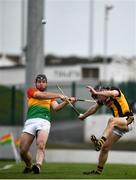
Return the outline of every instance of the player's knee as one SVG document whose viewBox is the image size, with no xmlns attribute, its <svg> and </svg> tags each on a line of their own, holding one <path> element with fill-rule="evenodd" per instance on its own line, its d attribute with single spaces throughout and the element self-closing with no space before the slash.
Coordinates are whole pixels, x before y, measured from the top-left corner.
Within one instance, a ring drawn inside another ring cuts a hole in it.
<svg viewBox="0 0 136 180">
<path fill-rule="evenodd" d="M 114 118 L 110 117 L 112 118 L 109 118 L 108 123 L 109 124 L 113 123 L 114 122 Z"/>
<path fill-rule="evenodd" d="M 45 145 L 44 140 L 43 142 L 42 140 L 38 142 L 37 145 L 38 149 L 42 150 L 43 152 L 45 148 Z"/>
<path fill-rule="evenodd" d="M 108 122 L 108 126 L 111 130 L 114 126 L 115 124 L 114 118 L 110 118 Z"/>
<path fill-rule="evenodd" d="M 23 146 L 20 146 L 20 155 L 23 155 L 27 153 L 26 147 L 25 149 Z"/>
</svg>

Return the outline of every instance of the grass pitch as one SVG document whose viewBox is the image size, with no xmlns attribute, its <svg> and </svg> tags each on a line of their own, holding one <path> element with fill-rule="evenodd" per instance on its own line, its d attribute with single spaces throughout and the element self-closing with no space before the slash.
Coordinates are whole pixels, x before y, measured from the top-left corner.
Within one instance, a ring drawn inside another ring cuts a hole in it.
<svg viewBox="0 0 136 180">
<path fill-rule="evenodd" d="M 96 165 L 97 164 L 83 163 L 45 163 L 42 168 L 40 174 L 32 174 L 34 173 L 26 174 L 22 174 L 22 171 L 24 167 L 24 164 L 22 163 L 16 164 L 15 162 L 9 161 L 0 161 L 0 179 L 135 179 L 136 177 L 136 166 L 134 165 L 114 164 L 107 164 L 102 175 L 83 175 L 82 173 L 83 171 L 95 169 Z M 13 165 L 11 168 L 7 169 L 1 169 L 6 165 L 10 165 L 12 164 Z"/>
</svg>

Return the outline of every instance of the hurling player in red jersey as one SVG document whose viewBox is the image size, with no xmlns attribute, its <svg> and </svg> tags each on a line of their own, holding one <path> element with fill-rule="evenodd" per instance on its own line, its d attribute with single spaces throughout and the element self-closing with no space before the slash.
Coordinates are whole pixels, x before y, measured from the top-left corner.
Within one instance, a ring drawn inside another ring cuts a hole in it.
<svg viewBox="0 0 136 180">
<path fill-rule="evenodd" d="M 68 103 L 67 99 L 68 100 L 70 100 L 72 104 L 73 103 L 75 102 L 75 98 L 73 97 L 68 97 L 58 93 L 48 92 L 46 91 L 47 85 L 47 77 L 43 74 L 38 74 L 35 80 L 35 87 L 32 87 L 28 88 L 27 93 L 27 101 L 28 107 L 27 116 L 21 136 L 20 149 L 20 154 L 22 159 L 25 163 L 25 167 L 23 171 L 23 173 L 28 173 L 32 172 L 35 174 L 39 174 L 45 155 L 45 148 L 50 130 L 51 122 L 50 123 L 51 119 L 50 111 L 51 107 L 54 111 L 57 111 L 63 109 Z M 36 163 L 32 165 L 32 159 L 29 150 L 30 146 L 36 137 L 36 145 L 37 149 L 36 154 Z M 61 104 L 56 101 L 57 97 L 58 98 L 62 100 Z"/>
</svg>

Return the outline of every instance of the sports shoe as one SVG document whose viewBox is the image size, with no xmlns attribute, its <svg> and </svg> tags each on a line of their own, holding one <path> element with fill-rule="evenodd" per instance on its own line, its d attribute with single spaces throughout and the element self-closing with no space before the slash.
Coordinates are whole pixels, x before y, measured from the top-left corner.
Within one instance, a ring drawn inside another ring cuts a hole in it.
<svg viewBox="0 0 136 180">
<path fill-rule="evenodd" d="M 83 174 L 88 175 L 100 175 L 100 173 L 98 171 L 94 170 L 90 171 L 87 171 L 83 172 Z"/>
<path fill-rule="evenodd" d="M 32 172 L 32 168 L 30 167 L 28 167 L 26 166 L 23 171 L 24 174 L 31 173 Z"/>
<path fill-rule="evenodd" d="M 100 145 L 99 140 L 94 136 L 96 135 L 91 135 L 90 140 L 91 138 L 91 140 L 94 145 L 96 151 L 100 151 L 101 147 L 101 143 Z"/>
<path fill-rule="evenodd" d="M 32 166 L 32 170 L 34 174 L 39 174 L 40 173 L 40 169 L 39 165 L 35 164 Z"/>
</svg>

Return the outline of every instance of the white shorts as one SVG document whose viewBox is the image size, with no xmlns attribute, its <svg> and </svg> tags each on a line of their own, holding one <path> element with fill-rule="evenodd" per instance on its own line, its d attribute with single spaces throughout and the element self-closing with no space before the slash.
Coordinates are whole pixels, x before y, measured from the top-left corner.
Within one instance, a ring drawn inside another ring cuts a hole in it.
<svg viewBox="0 0 136 180">
<path fill-rule="evenodd" d="M 120 129 L 121 128 L 115 127 L 113 129 L 113 133 L 121 137 L 126 133 L 132 130 L 134 126 L 134 122 L 132 122 L 132 123 L 128 125 L 128 131 Z M 126 118 L 128 117 L 124 117 L 123 120 L 126 121 L 127 121 Z"/>
<path fill-rule="evenodd" d="M 49 121 L 41 118 L 33 118 L 31 119 L 27 119 L 24 125 L 23 131 L 21 132 L 26 132 L 35 136 L 37 131 L 39 130 L 43 130 L 47 132 L 49 135 L 51 125 Z"/>
</svg>

